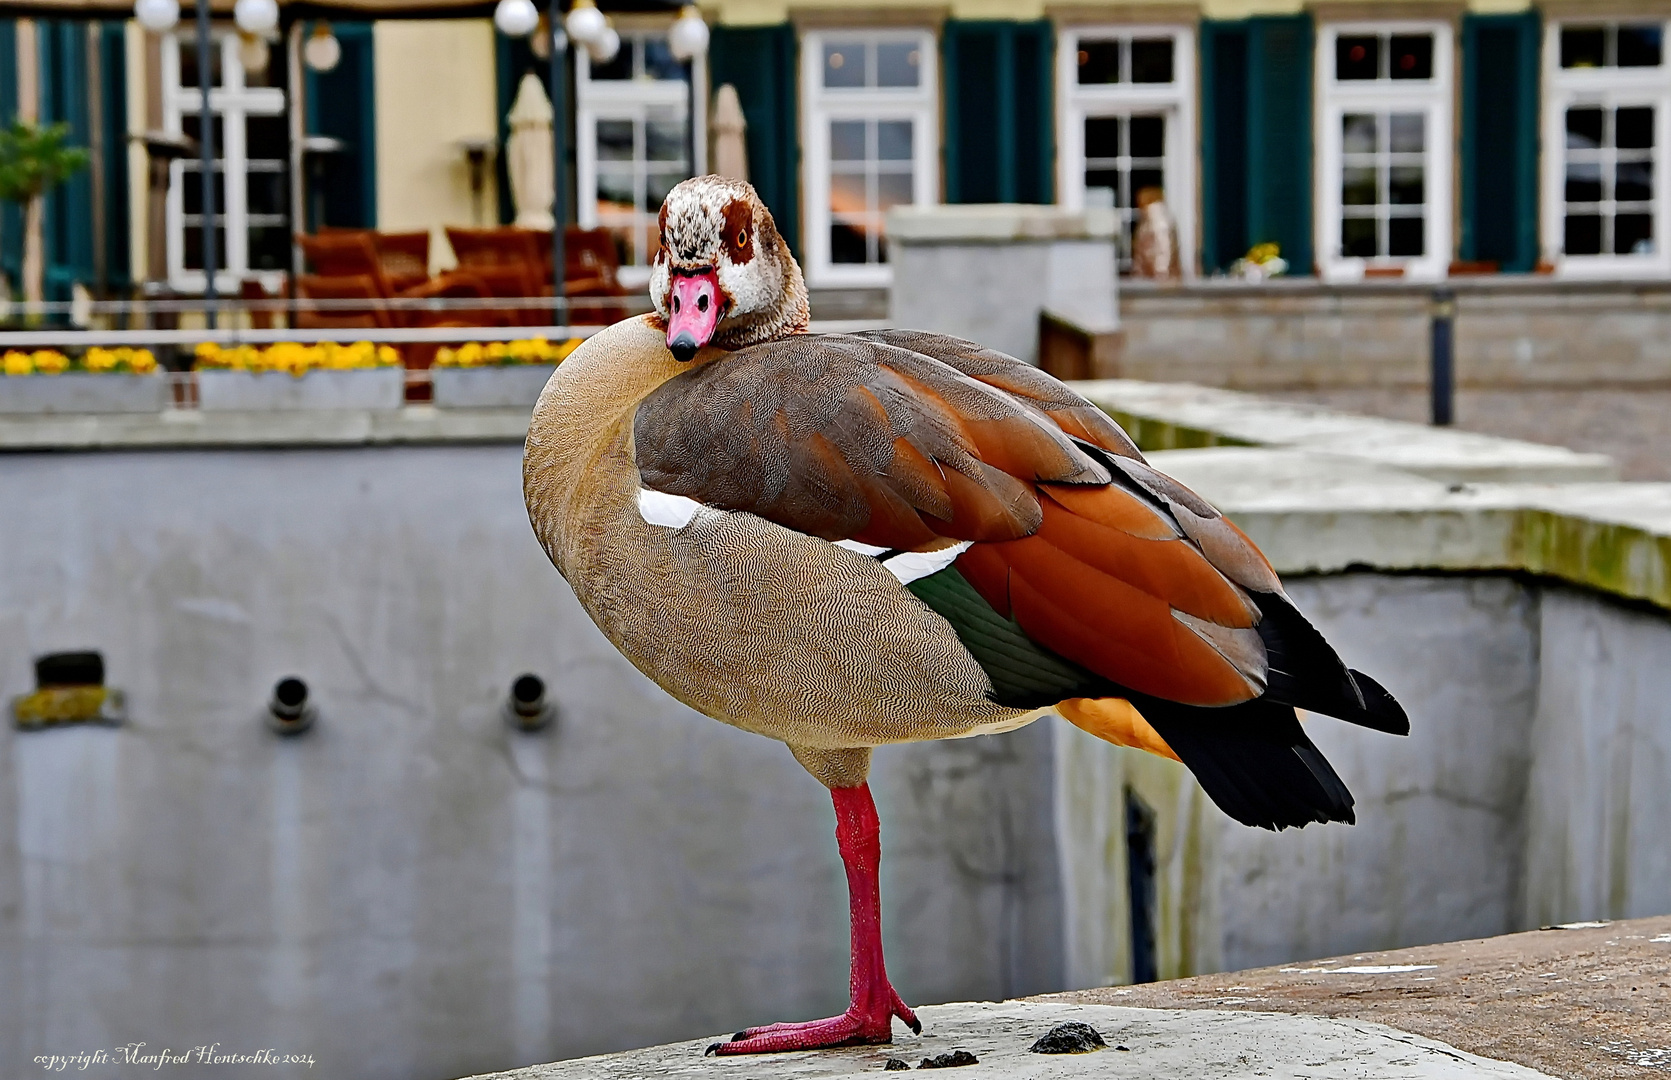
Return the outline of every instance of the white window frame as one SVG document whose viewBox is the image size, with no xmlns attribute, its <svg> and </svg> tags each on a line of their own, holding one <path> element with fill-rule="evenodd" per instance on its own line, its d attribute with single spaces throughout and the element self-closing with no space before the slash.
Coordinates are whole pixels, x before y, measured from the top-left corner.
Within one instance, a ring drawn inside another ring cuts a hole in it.
<svg viewBox="0 0 1671 1080">
<path fill-rule="evenodd" d="M 578 222 L 582 228 L 598 228 L 601 224 L 597 209 L 597 121 L 631 114 L 640 120 L 649 109 L 674 109 L 690 122 L 687 84 L 683 81 L 641 79 L 591 81 L 590 76 L 591 60 L 585 49 L 576 49 L 576 175 Z M 695 159 L 693 175 L 706 173 L 707 137 L 705 109 L 696 108 L 694 149 Z M 635 288 L 647 286 L 652 269 L 647 260 L 642 264 L 620 266 L 618 277 L 624 287 Z M 698 103 L 708 100 L 706 54 L 693 58 L 691 75 Z M 652 26 L 627 26 L 621 31 L 623 37 L 667 36 L 671 23 Z M 653 221 L 660 207 L 647 207 L 647 215 Z"/>
<path fill-rule="evenodd" d="M 937 41 L 932 29 L 853 29 L 808 31 L 801 43 L 802 95 L 803 187 L 807 199 L 803 217 L 806 277 L 811 285 L 844 287 L 887 286 L 893 281 L 891 264 L 833 264 L 830 260 L 830 165 L 829 124 L 837 120 L 909 120 L 913 122 L 913 205 L 936 204 L 940 192 L 938 111 L 940 104 Z M 919 85 L 914 88 L 824 88 L 822 77 L 824 45 L 830 42 L 861 41 L 868 43 L 910 41 L 920 43 Z"/>
<path fill-rule="evenodd" d="M 1671 45 L 1671 22 L 1662 22 L 1662 62 L 1658 68 L 1605 68 L 1563 69 L 1560 65 L 1560 31 L 1565 27 L 1647 23 L 1658 21 L 1650 18 L 1575 18 L 1549 21 L 1545 28 L 1541 224 L 1543 255 L 1560 276 L 1579 278 L 1660 278 L 1671 274 L 1671 155 L 1666 149 L 1671 140 L 1671 57 L 1665 53 Z M 1566 111 L 1573 105 L 1623 106 L 1646 105 L 1655 108 L 1653 255 L 1621 255 L 1611 254 L 1568 256 L 1564 252 Z"/>
<path fill-rule="evenodd" d="M 217 27 L 212 30 L 213 44 L 221 50 L 222 85 L 210 88 L 210 109 L 222 119 L 222 142 L 214 148 L 218 159 L 224 163 L 224 205 L 216 205 L 217 215 L 223 218 L 226 235 L 226 265 L 216 267 L 216 287 L 221 293 L 235 292 L 242 280 L 254 278 L 270 293 L 282 288 L 283 271 L 251 273 L 249 266 L 248 162 L 245 121 L 249 116 L 283 116 L 285 109 L 285 91 L 276 87 L 247 87 L 239 54 L 239 37 L 229 28 Z M 169 285 L 185 293 L 204 292 L 208 277 L 201 269 L 187 270 L 184 264 L 186 226 L 183 199 L 185 164 L 177 159 L 170 163 L 170 185 L 166 200 L 166 252 Z M 165 34 L 160 52 L 163 128 L 168 134 L 183 135 L 183 119 L 201 114 L 201 90 L 198 86 L 181 87 L 179 49 L 185 47 L 195 48 L 195 39 L 183 43 L 178 32 Z M 283 63 L 283 56 L 275 49 L 271 63 Z M 266 225 L 285 224 L 282 215 L 272 215 L 280 220 Z"/>
<path fill-rule="evenodd" d="M 1060 206 L 1083 211 L 1085 195 L 1084 123 L 1090 118 L 1161 113 L 1166 118 L 1168 137 L 1164 167 L 1167 179 L 1165 202 L 1176 224 L 1178 260 L 1185 279 L 1197 276 L 1197 197 L 1195 36 L 1191 27 L 1135 24 L 1066 27 L 1059 34 L 1057 54 L 1058 189 Z M 1173 42 L 1173 82 L 1169 84 L 1123 83 L 1082 87 L 1077 81 L 1079 43 L 1083 39 L 1099 40 L 1170 37 Z"/>
<path fill-rule="evenodd" d="M 1316 50 L 1316 156 L 1314 178 L 1317 193 L 1314 238 L 1317 261 L 1324 280 L 1345 281 L 1363 279 L 1367 267 L 1401 267 L 1405 278 L 1436 281 L 1447 277 L 1454 249 L 1454 32 L 1450 22 L 1429 20 L 1328 23 L 1320 28 Z M 1341 255 L 1342 175 L 1342 118 L 1347 112 L 1424 112 L 1426 128 L 1424 254 L 1419 257 L 1348 257 Z M 1394 35 L 1426 33 L 1433 34 L 1433 77 L 1428 80 L 1339 80 L 1335 79 L 1336 40 L 1343 35 Z"/>
</svg>

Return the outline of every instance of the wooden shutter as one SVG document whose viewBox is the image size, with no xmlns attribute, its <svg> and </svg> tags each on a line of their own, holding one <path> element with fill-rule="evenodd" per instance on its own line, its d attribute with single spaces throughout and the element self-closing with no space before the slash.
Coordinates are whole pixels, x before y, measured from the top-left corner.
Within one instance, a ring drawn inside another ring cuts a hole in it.
<svg viewBox="0 0 1671 1080">
<path fill-rule="evenodd" d="M 1054 202 L 1054 37 L 1050 22 L 954 21 L 946 22 L 942 36 L 946 128 L 944 164 L 947 203 Z"/>
<path fill-rule="evenodd" d="M 1464 15 L 1462 27 L 1463 112 L 1461 142 L 1461 206 L 1460 253 L 1462 259 L 1497 262 L 1504 271 L 1530 272 L 1536 262 L 1538 250 L 1537 162 L 1538 148 L 1540 18 L 1535 9 L 1522 13 L 1502 15 Z"/>
<path fill-rule="evenodd" d="M 713 27 L 708 57 L 711 91 L 729 82 L 737 91 L 747 125 L 746 140 L 750 181 L 772 214 L 781 234 L 798 256 L 803 256 L 799 235 L 799 179 L 800 159 L 797 64 L 798 46 L 793 26 L 783 24 L 763 27 Z"/>
<path fill-rule="evenodd" d="M 339 227 L 375 228 L 377 219 L 376 180 L 377 175 L 373 30 L 370 22 L 332 22 L 331 29 L 341 45 L 341 60 L 331 72 L 321 73 L 304 68 L 306 84 L 306 133 L 336 137 L 347 143 L 346 151 L 326 163 L 322 191 L 325 221 L 311 221 L 314 210 L 311 196 L 304 210 L 312 233 L 322 224 Z M 275 55 L 274 63 L 282 63 L 282 55 Z"/>
</svg>

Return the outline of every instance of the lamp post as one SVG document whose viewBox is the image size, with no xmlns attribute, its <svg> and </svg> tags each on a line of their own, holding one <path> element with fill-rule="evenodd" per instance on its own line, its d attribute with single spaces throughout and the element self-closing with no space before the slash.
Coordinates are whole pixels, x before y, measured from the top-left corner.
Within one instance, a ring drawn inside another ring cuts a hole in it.
<svg viewBox="0 0 1671 1080">
<path fill-rule="evenodd" d="M 687 151 L 689 166 L 693 177 L 698 173 L 697 149 L 698 103 L 695 60 L 706 52 L 710 38 L 710 31 L 695 5 L 685 4 L 669 32 L 669 45 L 674 57 L 685 62 L 687 79 Z"/>
<path fill-rule="evenodd" d="M 554 162 L 553 185 L 553 325 L 564 325 L 569 321 L 566 309 L 566 196 L 564 183 L 566 160 L 567 72 L 565 63 L 568 49 L 568 37 L 561 23 L 559 0 L 552 0 L 546 28 L 551 35 L 549 46 L 549 71 L 550 91 L 553 110 L 552 131 Z"/>
<path fill-rule="evenodd" d="M 209 0 L 196 0 L 197 53 L 199 81 L 201 90 L 200 128 L 202 211 L 202 241 L 205 276 L 205 302 L 206 324 L 211 330 L 217 326 L 217 311 L 215 221 L 217 207 L 214 170 L 215 153 L 211 101 L 211 68 L 212 48 Z"/>
</svg>

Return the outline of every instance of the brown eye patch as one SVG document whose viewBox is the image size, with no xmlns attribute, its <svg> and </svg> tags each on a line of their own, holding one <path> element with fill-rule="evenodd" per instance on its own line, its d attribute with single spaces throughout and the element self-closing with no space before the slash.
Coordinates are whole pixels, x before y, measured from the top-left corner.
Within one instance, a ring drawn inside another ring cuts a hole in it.
<svg viewBox="0 0 1671 1080">
<path fill-rule="evenodd" d="M 723 242 L 730 261 L 735 265 L 746 264 L 754 257 L 753 215 L 751 206 L 741 200 L 732 200 L 725 209 Z"/>
</svg>

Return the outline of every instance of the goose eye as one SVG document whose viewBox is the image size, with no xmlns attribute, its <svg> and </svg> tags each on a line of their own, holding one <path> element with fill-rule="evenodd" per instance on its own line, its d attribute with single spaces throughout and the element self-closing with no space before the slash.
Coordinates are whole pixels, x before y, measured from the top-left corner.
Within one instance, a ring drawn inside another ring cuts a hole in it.
<svg viewBox="0 0 1671 1080">
<path fill-rule="evenodd" d="M 748 241 L 748 231 L 744 229 L 737 234 L 736 244 L 740 248 L 746 246 Z"/>
</svg>

